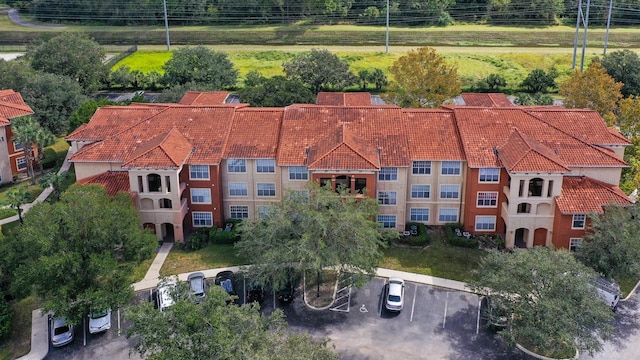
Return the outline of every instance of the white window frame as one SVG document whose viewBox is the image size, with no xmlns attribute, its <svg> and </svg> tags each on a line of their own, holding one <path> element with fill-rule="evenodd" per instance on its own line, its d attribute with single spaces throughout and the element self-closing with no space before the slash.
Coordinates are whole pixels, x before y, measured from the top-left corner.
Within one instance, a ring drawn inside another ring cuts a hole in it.
<svg viewBox="0 0 640 360">
<path fill-rule="evenodd" d="M 211 204 L 211 193 L 210 189 L 206 188 L 191 188 L 190 191 L 190 195 L 191 203 L 194 204 Z"/>
<path fill-rule="evenodd" d="M 13 142 L 14 152 L 17 152 L 24 149 L 24 145 L 22 144 L 16 143 L 14 140 Z"/>
<path fill-rule="evenodd" d="M 257 159 L 256 162 L 256 172 L 259 173 L 275 173 L 275 159 Z"/>
<path fill-rule="evenodd" d="M 480 215 L 475 217 L 475 225 L 474 227 L 476 231 L 493 232 L 495 232 L 497 224 L 496 223 L 496 216 L 488 216 L 484 215 L 480 216 Z"/>
<path fill-rule="evenodd" d="M 298 181 L 304 181 L 308 180 L 308 170 L 306 166 L 289 166 L 289 180 Z"/>
<path fill-rule="evenodd" d="M 391 229 L 396 228 L 397 224 L 397 219 L 396 215 L 389 215 L 385 214 L 383 215 L 379 214 L 376 219 L 378 223 L 381 223 L 383 228 L 387 228 Z"/>
<path fill-rule="evenodd" d="M 569 247 L 569 251 L 572 252 L 576 252 L 578 248 L 582 246 L 583 242 L 583 238 L 570 238 Z"/>
<path fill-rule="evenodd" d="M 246 159 L 228 159 L 227 162 L 227 172 L 230 173 L 246 173 Z"/>
<path fill-rule="evenodd" d="M 209 180 L 210 178 L 209 167 L 208 165 L 189 165 L 189 177 L 190 179 L 199 180 Z"/>
<path fill-rule="evenodd" d="M 263 220 L 267 219 L 271 210 L 271 206 L 258 206 L 257 209 L 258 219 Z"/>
<path fill-rule="evenodd" d="M 456 184 L 442 184 L 444 185 L 440 185 L 440 199 L 459 199 L 460 197 L 460 185 Z M 451 194 L 451 196 L 447 195 Z M 455 195 L 457 196 L 452 196 Z"/>
<path fill-rule="evenodd" d="M 378 191 L 377 198 L 380 205 L 385 206 L 392 206 L 397 205 L 397 192 L 395 191 Z"/>
<path fill-rule="evenodd" d="M 230 212 L 229 213 L 229 217 L 233 219 L 243 219 L 248 218 L 249 211 L 249 207 L 246 205 L 231 205 L 229 208 Z M 242 214 L 242 216 L 237 218 L 237 214 Z"/>
<path fill-rule="evenodd" d="M 574 214 L 572 220 L 572 224 L 571 229 L 585 229 L 586 219 L 586 214 Z M 578 226 L 575 225 L 578 223 Z"/>
<path fill-rule="evenodd" d="M 25 157 L 21 157 L 16 159 L 16 166 L 17 170 L 23 170 L 27 168 L 27 161 Z"/>
<path fill-rule="evenodd" d="M 411 187 L 411 198 L 414 199 L 429 199 L 431 194 L 431 187 L 430 185 L 422 184 L 412 184 Z M 416 196 L 422 193 L 422 194 L 426 194 L 426 196 Z M 427 188 L 424 190 L 423 186 Z"/>
<path fill-rule="evenodd" d="M 398 168 L 396 167 L 381 167 L 378 174 L 378 181 L 397 181 L 398 179 Z"/>
<path fill-rule="evenodd" d="M 480 208 L 480 207 L 485 208 L 496 208 L 497 206 L 498 192 L 477 192 L 477 197 L 476 206 Z"/>
<path fill-rule="evenodd" d="M 229 185 L 229 196 L 232 197 L 244 197 L 248 196 L 248 183 L 230 182 Z"/>
<path fill-rule="evenodd" d="M 420 160 L 422 161 L 412 161 L 412 174 L 415 175 L 429 175 L 431 174 L 432 162 L 430 161 L 426 161 Z M 424 171 L 425 172 L 420 172 L 420 171 Z"/>
<path fill-rule="evenodd" d="M 481 183 L 497 183 L 499 182 L 500 174 L 500 168 L 481 168 L 479 169 L 479 173 L 478 182 Z"/>
<path fill-rule="evenodd" d="M 429 220 L 430 213 L 430 209 L 428 208 L 411 208 L 410 211 L 410 221 L 421 222 L 428 222 Z"/>
<path fill-rule="evenodd" d="M 212 216 L 212 212 L 192 212 L 192 223 L 194 227 L 209 227 L 213 226 Z"/>
<path fill-rule="evenodd" d="M 438 212 L 438 222 L 441 223 L 457 223 L 459 218 L 458 209 L 456 208 L 440 208 Z M 454 218 L 447 220 L 448 219 L 443 219 L 443 217 L 454 217 Z M 444 214 L 443 212 L 447 212 L 449 214 Z"/>
<path fill-rule="evenodd" d="M 441 175 L 448 176 L 457 176 L 461 174 L 461 162 L 459 161 L 442 161 L 441 166 Z"/>
<path fill-rule="evenodd" d="M 260 197 L 275 197 L 276 195 L 276 184 L 274 183 L 257 183 L 257 196 Z"/>
</svg>

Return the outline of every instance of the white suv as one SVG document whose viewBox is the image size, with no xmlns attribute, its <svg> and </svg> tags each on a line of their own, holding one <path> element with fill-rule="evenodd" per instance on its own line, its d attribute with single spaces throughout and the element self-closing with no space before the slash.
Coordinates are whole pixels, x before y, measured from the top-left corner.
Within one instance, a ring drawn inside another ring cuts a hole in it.
<svg viewBox="0 0 640 360">
<path fill-rule="evenodd" d="M 175 303 L 174 296 L 177 286 L 177 281 L 174 279 L 167 279 L 161 283 L 158 287 L 157 294 L 157 304 L 160 311 L 163 311 Z"/>
</svg>

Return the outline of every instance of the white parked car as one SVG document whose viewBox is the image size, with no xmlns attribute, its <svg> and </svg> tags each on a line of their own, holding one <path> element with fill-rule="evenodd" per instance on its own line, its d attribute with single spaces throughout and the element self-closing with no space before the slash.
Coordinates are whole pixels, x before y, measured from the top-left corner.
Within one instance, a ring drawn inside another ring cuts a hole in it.
<svg viewBox="0 0 640 360">
<path fill-rule="evenodd" d="M 162 311 L 175 304 L 174 296 L 177 286 L 177 281 L 174 279 L 168 279 L 162 283 L 158 286 L 157 295 L 157 304 L 160 311 Z"/>
<path fill-rule="evenodd" d="M 91 312 L 89 315 L 89 333 L 94 334 L 106 331 L 111 328 L 111 313 L 112 313 L 111 309 L 103 309 L 103 310 Z"/>
<path fill-rule="evenodd" d="M 400 312 L 403 308 L 404 296 L 404 292 L 405 284 L 403 279 L 397 278 L 390 278 L 388 285 L 388 290 L 385 303 L 385 307 L 390 311 L 395 311 Z"/>
<path fill-rule="evenodd" d="M 54 347 L 59 347 L 68 344 L 73 340 L 74 332 L 73 325 L 69 324 L 64 317 L 53 317 L 51 321 L 51 342 Z"/>
<path fill-rule="evenodd" d="M 612 311 L 616 311 L 619 300 L 622 293 L 618 284 L 603 278 L 597 278 L 594 283 L 595 288 L 597 289 L 599 294 L 607 304 L 611 307 Z"/>
</svg>

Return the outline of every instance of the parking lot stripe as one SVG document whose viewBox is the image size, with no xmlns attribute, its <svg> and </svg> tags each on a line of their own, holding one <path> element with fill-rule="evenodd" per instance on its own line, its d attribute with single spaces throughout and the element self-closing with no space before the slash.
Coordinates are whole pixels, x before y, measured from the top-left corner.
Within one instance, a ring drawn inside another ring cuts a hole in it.
<svg viewBox="0 0 640 360">
<path fill-rule="evenodd" d="M 88 330 L 86 326 L 85 328 L 85 323 L 89 322 L 88 321 L 88 319 L 83 319 L 83 333 L 84 337 L 83 342 L 83 346 L 86 346 L 87 344 L 87 332 Z"/>
<path fill-rule="evenodd" d="M 121 334 L 121 317 L 120 308 L 118 308 L 117 311 L 118 328 L 118 336 L 122 335 Z"/>
<path fill-rule="evenodd" d="M 378 310 L 378 317 L 381 317 L 382 315 L 382 308 L 385 300 L 386 294 L 386 282 L 383 286 L 383 290 L 379 296 L 383 298 L 379 299 L 379 305 L 380 303 Z"/>
<path fill-rule="evenodd" d="M 448 291 L 446 292 L 445 305 L 443 320 L 443 324 L 442 327 L 445 328 L 446 322 L 447 313 L 448 303 L 448 296 L 449 292 Z"/>
<path fill-rule="evenodd" d="M 478 303 L 477 319 L 477 323 L 476 334 L 477 336 L 479 334 L 480 318 L 481 304 L 482 298 L 479 298 Z"/>
<path fill-rule="evenodd" d="M 412 307 L 411 311 L 410 322 L 412 322 L 414 312 L 415 302 L 417 291 L 417 284 L 414 284 L 415 288 L 414 289 L 414 293 Z"/>
</svg>

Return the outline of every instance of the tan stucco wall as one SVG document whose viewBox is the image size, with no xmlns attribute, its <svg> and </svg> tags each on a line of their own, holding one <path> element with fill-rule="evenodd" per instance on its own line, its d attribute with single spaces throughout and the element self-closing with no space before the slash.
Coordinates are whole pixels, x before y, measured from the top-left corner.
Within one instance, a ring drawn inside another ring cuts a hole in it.
<svg viewBox="0 0 640 360">
<path fill-rule="evenodd" d="M 76 180 L 80 180 L 100 174 L 111 170 L 118 171 L 122 171 L 121 163 L 92 163 L 78 162 L 74 162 L 74 166 L 76 175 Z"/>
<path fill-rule="evenodd" d="M 11 182 L 13 178 L 12 170 L 10 161 L 16 161 L 9 158 L 9 150 L 8 146 L 12 146 L 11 142 L 8 145 L 7 140 L 6 127 L 2 126 L 4 127 L 0 127 L 0 177 L 1 175 L 0 183 L 4 183 Z"/>
</svg>

